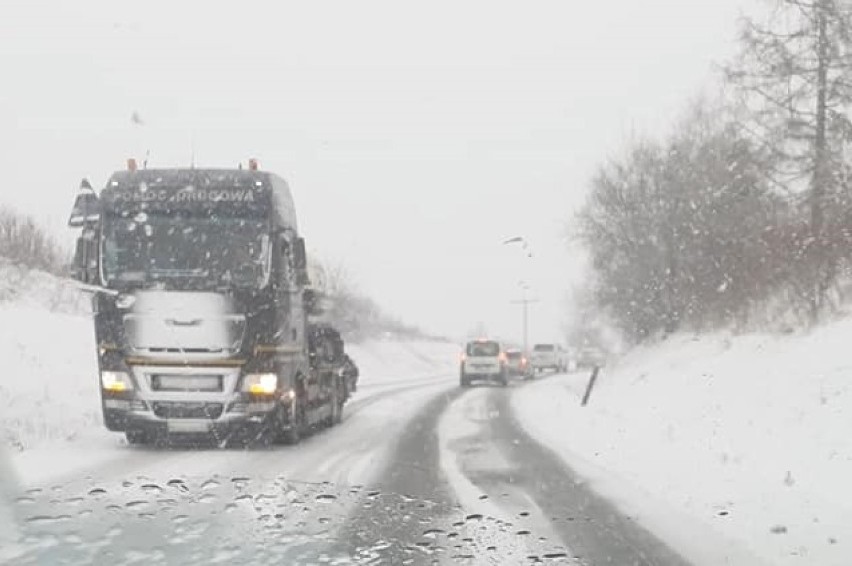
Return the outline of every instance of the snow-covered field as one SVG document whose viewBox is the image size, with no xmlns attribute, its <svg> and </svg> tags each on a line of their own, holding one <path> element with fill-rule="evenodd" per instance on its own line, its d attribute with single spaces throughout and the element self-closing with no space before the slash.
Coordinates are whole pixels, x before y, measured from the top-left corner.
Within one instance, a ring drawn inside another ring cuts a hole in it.
<svg viewBox="0 0 852 566">
<path fill-rule="evenodd" d="M 520 390 L 512 402 L 523 427 L 559 454 L 575 470 L 689 558 L 699 564 L 757 564 L 846 565 L 852 563 L 852 339 L 851 319 L 824 326 L 805 336 L 717 335 L 702 337 L 677 336 L 655 346 L 638 349 L 603 371 L 587 407 L 579 405 L 589 374 L 553 377 Z"/>
</svg>

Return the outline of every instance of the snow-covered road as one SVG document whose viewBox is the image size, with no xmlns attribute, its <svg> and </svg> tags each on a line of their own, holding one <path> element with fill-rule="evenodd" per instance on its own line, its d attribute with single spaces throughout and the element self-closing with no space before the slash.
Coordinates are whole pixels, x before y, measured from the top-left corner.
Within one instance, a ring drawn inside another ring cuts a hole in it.
<svg viewBox="0 0 852 566">
<path fill-rule="evenodd" d="M 23 484 L 33 487 L 82 479 L 88 482 L 122 481 L 128 477 L 142 476 L 165 481 L 169 478 L 217 474 L 225 476 L 247 476 L 271 478 L 282 476 L 292 479 L 316 482 L 326 481 L 346 485 L 371 483 L 387 452 L 392 449 L 399 431 L 406 426 L 406 418 L 416 414 L 430 397 L 455 385 L 455 378 L 445 375 L 425 378 L 400 379 L 392 384 L 366 388 L 346 407 L 343 422 L 333 429 L 319 431 L 295 446 L 276 445 L 268 448 L 240 449 L 223 449 L 211 444 L 162 447 L 128 446 L 120 435 L 105 432 L 88 436 L 83 441 L 26 451 L 15 457 L 14 462 Z"/>
<path fill-rule="evenodd" d="M 166 485 L 177 480 L 190 482 L 194 478 L 250 478 L 262 491 L 280 479 L 345 486 L 368 486 L 406 501 L 429 502 L 409 515 L 424 514 L 417 520 L 405 520 L 352 502 L 347 520 L 334 540 L 338 551 L 348 556 L 363 552 L 379 541 L 390 541 L 382 556 L 392 562 L 410 559 L 411 548 L 424 548 L 424 535 L 435 548 L 451 548 L 466 528 L 474 540 L 480 531 L 475 522 L 488 524 L 487 539 L 478 541 L 474 563 L 500 564 L 525 562 L 536 556 L 543 560 L 582 563 L 680 564 L 684 561 L 581 484 L 562 463 L 523 432 L 510 412 L 509 400 L 529 384 L 516 380 L 507 388 L 485 386 L 459 389 L 457 376 L 449 373 L 426 375 L 386 375 L 384 379 L 367 380 L 354 401 L 347 405 L 344 420 L 339 426 L 313 434 L 298 445 L 245 450 L 194 446 L 161 448 L 128 446 L 119 436 L 97 430 L 62 445 L 56 441 L 19 454 L 12 459 L 25 486 L 46 488 L 60 484 L 64 494 L 90 491 L 93 486 L 114 494 L 131 488 L 130 484 Z M 394 350 L 386 345 L 378 350 Z"/>
</svg>

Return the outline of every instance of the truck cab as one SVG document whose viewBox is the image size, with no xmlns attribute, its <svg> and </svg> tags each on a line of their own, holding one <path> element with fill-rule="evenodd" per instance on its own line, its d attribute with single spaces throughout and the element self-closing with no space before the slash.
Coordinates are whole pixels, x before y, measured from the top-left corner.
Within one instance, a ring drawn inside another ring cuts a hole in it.
<svg viewBox="0 0 852 566">
<path fill-rule="evenodd" d="M 206 434 L 221 440 L 263 438 L 297 441 L 305 429 L 332 416 L 331 403 L 341 399 L 336 378 L 312 370 L 308 350 L 306 299 L 308 283 L 304 240 L 299 235 L 294 203 L 286 182 L 276 175 L 256 169 L 186 169 L 137 170 L 133 162 L 127 170 L 113 174 L 98 195 L 84 180 L 68 224 L 81 230 L 75 256 L 76 278 L 91 292 L 104 423 L 109 430 L 124 432 L 130 444 L 145 443 L 173 435 Z"/>
</svg>

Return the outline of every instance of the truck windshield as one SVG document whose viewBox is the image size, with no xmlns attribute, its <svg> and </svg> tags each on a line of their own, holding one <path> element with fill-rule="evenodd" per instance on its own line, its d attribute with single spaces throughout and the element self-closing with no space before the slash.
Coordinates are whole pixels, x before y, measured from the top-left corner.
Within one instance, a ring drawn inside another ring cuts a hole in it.
<svg viewBox="0 0 852 566">
<path fill-rule="evenodd" d="M 168 288 L 213 289 L 224 287 L 263 287 L 268 280 L 270 261 L 269 239 L 266 221 L 255 218 L 200 217 L 158 214 L 141 212 L 135 215 L 108 218 L 104 226 L 102 258 L 103 274 L 107 284 L 142 285 L 161 284 Z"/>
</svg>

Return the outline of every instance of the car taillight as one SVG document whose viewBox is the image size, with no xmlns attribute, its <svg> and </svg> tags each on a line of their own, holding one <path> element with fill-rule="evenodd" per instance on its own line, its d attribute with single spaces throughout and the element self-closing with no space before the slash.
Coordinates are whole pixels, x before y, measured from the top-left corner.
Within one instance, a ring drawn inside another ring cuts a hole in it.
<svg viewBox="0 0 852 566">
<path fill-rule="evenodd" d="M 505 362 L 507 361 L 507 357 L 505 352 L 501 352 L 498 357 L 501 362 Z"/>
</svg>

